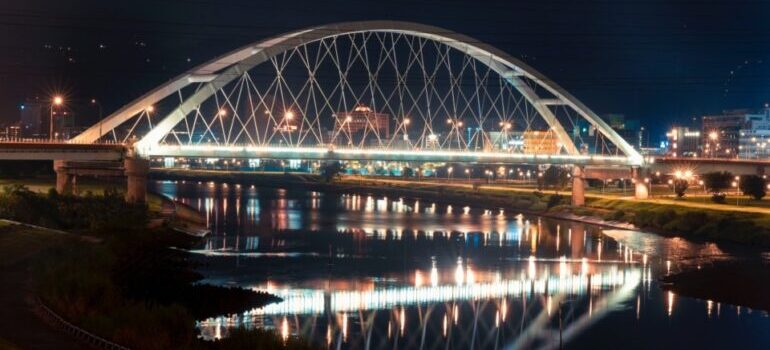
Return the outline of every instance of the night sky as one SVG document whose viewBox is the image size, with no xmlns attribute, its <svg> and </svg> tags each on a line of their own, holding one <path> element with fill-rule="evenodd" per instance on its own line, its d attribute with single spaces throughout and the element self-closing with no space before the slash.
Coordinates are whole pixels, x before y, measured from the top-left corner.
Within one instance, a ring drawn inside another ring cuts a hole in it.
<svg viewBox="0 0 770 350">
<path fill-rule="evenodd" d="M 638 118 L 655 132 L 698 115 L 733 108 L 759 108 L 770 99 L 770 2 L 762 1 L 509 1 L 416 1 L 396 0 L 364 1 L 260 0 L 110 1 L 3 0 L 0 6 L 0 123 L 18 119 L 18 106 L 26 97 L 46 97 L 56 91 L 64 91 L 71 102 L 100 99 L 107 113 L 178 74 L 227 51 L 276 34 L 300 28 L 340 21 L 388 19 L 420 22 L 467 34 L 517 56 L 567 89 L 598 113 L 623 113 L 632 118 Z"/>
</svg>

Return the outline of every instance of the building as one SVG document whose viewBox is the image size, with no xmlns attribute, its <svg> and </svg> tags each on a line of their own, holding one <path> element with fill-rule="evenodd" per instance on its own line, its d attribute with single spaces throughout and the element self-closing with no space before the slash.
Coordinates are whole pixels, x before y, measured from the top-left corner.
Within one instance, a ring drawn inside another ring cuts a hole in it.
<svg viewBox="0 0 770 350">
<path fill-rule="evenodd" d="M 737 157 L 740 140 L 740 131 L 746 127 L 746 117 L 749 111 L 744 109 L 742 110 L 730 110 L 718 115 L 709 115 L 701 117 L 702 123 L 702 128 L 701 132 L 702 142 L 702 157 L 731 158 Z"/>
<path fill-rule="evenodd" d="M 602 117 L 618 135 L 637 150 L 649 147 L 649 132 L 641 124 L 640 120 L 636 119 L 628 119 L 622 114 L 607 114 Z"/>
<path fill-rule="evenodd" d="M 523 132 L 523 153 L 528 154 L 554 154 L 559 153 L 560 145 L 558 138 L 553 131 L 549 130 L 550 131 L 527 131 Z"/>
<path fill-rule="evenodd" d="M 645 127 L 641 126 L 641 122 L 637 119 L 628 119 L 622 114 L 613 113 L 603 115 L 602 118 L 618 135 L 637 150 L 649 147 L 649 132 Z M 581 152 L 591 153 L 603 151 L 596 148 L 603 148 L 604 153 L 608 151 L 611 153 L 615 151 L 614 146 L 601 141 L 602 136 L 593 125 L 583 118 L 579 118 L 574 124 L 572 132 L 573 143 L 581 149 Z M 605 149 L 609 147 L 613 149 Z"/>
<path fill-rule="evenodd" d="M 374 111 L 369 107 L 360 103 L 351 112 L 339 112 L 335 115 L 338 119 L 337 123 L 342 124 L 343 131 L 352 134 L 376 134 L 382 139 L 389 139 L 391 134 L 390 125 L 390 115 L 385 113 L 379 113 Z"/>
<path fill-rule="evenodd" d="M 760 112 L 746 115 L 746 122 L 740 131 L 739 138 L 739 144 L 738 149 L 740 158 L 756 159 L 761 158 L 770 158 L 770 108 L 766 107 Z"/>
<path fill-rule="evenodd" d="M 759 111 L 753 111 L 748 109 L 728 110 L 719 115 L 702 116 L 702 153 L 704 157 L 731 158 L 766 158 L 770 157 L 768 146 L 770 142 L 770 108 L 766 107 Z"/>
<path fill-rule="evenodd" d="M 46 117 L 47 119 L 49 116 L 50 103 L 45 103 L 38 98 L 27 100 L 19 106 L 21 135 L 24 137 L 35 137 L 44 135 L 47 136 L 48 132 L 47 130 L 43 130 L 43 124 L 47 125 Z"/>
<path fill-rule="evenodd" d="M 0 140 L 12 140 L 17 139 L 22 137 L 21 132 L 21 127 L 17 124 L 12 125 L 7 125 L 1 128 L 0 129 Z"/>
<path fill-rule="evenodd" d="M 702 139 L 700 130 L 697 130 L 686 127 L 677 126 L 670 129 L 666 134 L 668 147 L 665 154 L 670 157 L 697 157 L 701 149 L 701 141 Z"/>
<path fill-rule="evenodd" d="M 524 132 L 518 131 L 493 131 L 485 133 L 487 136 L 484 140 L 484 150 L 507 151 L 518 153 L 522 153 L 524 142 L 523 138 Z"/>
</svg>

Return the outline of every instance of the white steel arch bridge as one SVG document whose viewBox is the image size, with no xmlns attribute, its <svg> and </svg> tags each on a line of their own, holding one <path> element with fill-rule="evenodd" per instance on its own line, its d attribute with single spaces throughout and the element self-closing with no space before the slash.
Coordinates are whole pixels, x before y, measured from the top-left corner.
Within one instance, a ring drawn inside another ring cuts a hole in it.
<svg viewBox="0 0 770 350">
<path fill-rule="evenodd" d="M 591 110 L 548 78 L 505 52 L 458 33 L 423 24 L 389 21 L 365 21 L 325 25 L 284 34 L 242 47 L 199 66 L 146 93 L 74 138 L 71 143 L 97 143 L 110 140 L 132 144 L 132 152 L 141 157 L 259 158 L 504 163 L 641 166 L 644 158 Z M 597 132 L 587 140 L 574 131 L 587 127 Z"/>
</svg>

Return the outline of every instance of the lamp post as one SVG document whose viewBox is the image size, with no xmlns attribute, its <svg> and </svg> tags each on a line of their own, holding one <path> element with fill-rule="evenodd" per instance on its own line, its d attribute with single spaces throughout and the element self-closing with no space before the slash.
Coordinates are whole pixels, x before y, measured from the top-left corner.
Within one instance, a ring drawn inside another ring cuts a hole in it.
<svg viewBox="0 0 770 350">
<path fill-rule="evenodd" d="M 54 123 L 53 125 L 54 117 L 53 119 L 54 113 L 54 107 L 56 107 L 61 106 L 64 102 L 63 98 L 62 97 L 57 95 L 53 97 L 51 106 L 50 107 L 49 133 L 49 141 L 52 142 L 54 141 Z"/>
</svg>

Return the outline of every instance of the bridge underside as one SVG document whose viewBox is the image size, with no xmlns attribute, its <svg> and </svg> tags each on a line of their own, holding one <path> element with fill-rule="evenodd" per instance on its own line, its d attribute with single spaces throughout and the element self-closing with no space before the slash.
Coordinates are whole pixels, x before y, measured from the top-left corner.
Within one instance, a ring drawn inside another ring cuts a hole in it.
<svg viewBox="0 0 770 350">
<path fill-rule="evenodd" d="M 219 158 L 281 159 L 325 160 L 332 161 L 379 161 L 412 162 L 469 163 L 496 164 L 538 164 L 571 165 L 621 166 L 632 166 L 633 162 L 623 156 L 536 154 L 531 154 L 479 151 L 416 150 L 398 150 L 370 149 L 307 147 L 222 146 L 200 145 L 181 146 L 161 145 L 154 148 L 143 155 L 151 157 Z"/>
</svg>

